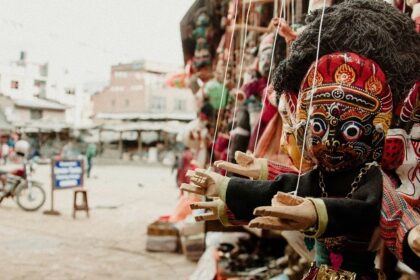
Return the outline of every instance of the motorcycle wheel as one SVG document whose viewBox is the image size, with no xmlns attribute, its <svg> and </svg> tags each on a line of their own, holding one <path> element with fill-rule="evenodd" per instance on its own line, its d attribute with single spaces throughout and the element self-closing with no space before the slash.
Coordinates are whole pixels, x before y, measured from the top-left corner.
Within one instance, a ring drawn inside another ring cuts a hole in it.
<svg viewBox="0 0 420 280">
<path fill-rule="evenodd" d="M 30 194 L 29 191 L 27 184 L 25 184 L 17 188 L 15 195 L 16 197 L 16 201 L 19 207 L 26 211 L 35 211 L 39 209 L 44 204 L 46 199 L 46 195 L 44 190 L 39 183 L 35 182 L 32 182 L 32 189 Z"/>
</svg>

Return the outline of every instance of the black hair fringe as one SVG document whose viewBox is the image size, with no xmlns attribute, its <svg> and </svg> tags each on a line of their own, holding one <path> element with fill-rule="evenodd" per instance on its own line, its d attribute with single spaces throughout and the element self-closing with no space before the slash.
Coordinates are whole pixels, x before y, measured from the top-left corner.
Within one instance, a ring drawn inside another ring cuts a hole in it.
<svg viewBox="0 0 420 280">
<path fill-rule="evenodd" d="M 404 99 L 414 82 L 420 78 L 420 34 L 416 33 L 414 22 L 407 16 L 383 1 L 367 0 L 349 0 L 325 9 L 319 54 L 321 56 L 335 52 L 353 52 L 371 59 L 379 65 L 385 74 L 392 91 L 394 106 Z M 291 46 L 289 57 L 281 62 L 274 73 L 274 89 L 279 93 L 285 90 L 298 93 L 301 82 L 310 66 L 316 59 L 318 36 L 322 10 L 316 10 L 306 18 L 307 27 Z"/>
</svg>

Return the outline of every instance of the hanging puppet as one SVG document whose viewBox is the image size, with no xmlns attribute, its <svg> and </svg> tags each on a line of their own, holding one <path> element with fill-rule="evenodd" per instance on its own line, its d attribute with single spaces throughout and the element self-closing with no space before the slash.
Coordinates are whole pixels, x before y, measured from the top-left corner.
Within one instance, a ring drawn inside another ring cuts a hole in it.
<svg viewBox="0 0 420 280">
<path fill-rule="evenodd" d="M 373 273 L 375 253 L 368 250 L 373 233 L 379 221 L 382 192 L 382 173 L 371 161 L 378 153 L 391 120 L 392 98 L 383 73 L 378 65 L 372 61 L 352 53 L 335 53 L 321 57 L 316 71 L 314 65 L 309 70 L 300 90 L 301 108 L 299 119 L 304 129 L 308 113 L 311 127 L 307 143 L 309 151 L 314 161 L 318 163 L 318 167 L 302 176 L 297 192 L 298 196 L 311 198 L 304 199 L 285 194 L 295 190 L 298 178 L 297 174 L 283 174 L 274 181 L 252 181 L 234 178 L 224 180 L 224 184 L 214 182 L 215 176 L 198 172 L 190 180 L 199 186 L 194 189 L 211 196 L 216 193 L 209 193 L 208 182 L 213 183 L 235 218 L 241 220 L 251 220 L 254 214 L 269 216 L 255 219 L 249 225 L 264 228 L 288 230 L 308 230 L 313 226 L 314 232 L 310 235 L 317 238 L 317 266 L 329 265 L 362 275 L 367 275 Z M 297 205 L 293 207 L 258 207 L 270 204 L 273 197 L 277 193 L 276 199 L 284 204 L 284 200 L 297 200 Z M 308 215 L 303 215 L 298 219 L 289 216 L 288 209 L 293 212 L 308 211 Z M 332 219 L 330 212 L 340 213 L 341 219 Z M 312 86 L 316 72 L 316 91 Z M 310 107 L 310 93 L 313 93 L 313 103 Z M 355 250 L 351 248 L 355 243 L 360 246 Z M 334 258 L 339 259 L 338 263 L 333 263 Z M 363 74 L 356 77 L 356 72 Z M 354 260 L 355 253 L 359 257 Z"/>
<path fill-rule="evenodd" d="M 264 102 L 264 107 L 262 114 L 261 124 L 254 126 L 250 141 L 247 149 L 253 152 L 257 135 L 261 135 L 271 119 L 275 116 L 277 111 L 276 107 L 269 102 L 268 98 L 264 98 L 267 88 L 268 83 L 267 82 L 270 71 L 273 48 L 274 42 L 275 40 L 273 31 L 265 35 L 264 34 L 258 47 L 257 66 L 258 77 L 243 85 L 241 89 L 246 95 L 248 99 L 252 96 L 257 98 Z M 275 60 L 285 57 L 285 41 L 282 37 L 278 37 L 276 41 L 276 49 L 279 54 L 277 56 Z M 273 29 L 272 24 L 269 28 Z M 253 124 L 256 122 L 252 121 L 250 122 Z"/>
<path fill-rule="evenodd" d="M 316 45 L 321 13 L 317 12 L 309 17 L 308 26 L 292 46 L 290 57 L 281 64 L 277 71 L 275 84 L 277 92 L 290 91 L 299 93 L 301 108 L 297 117 L 300 122 L 299 131 L 303 130 L 308 115 L 310 127 L 305 144 L 313 161 L 317 164 L 316 168 L 301 176 L 293 174 L 283 174 L 274 181 L 255 181 L 224 177 L 212 172 L 197 171 L 192 174 L 192 185 L 183 185 L 185 190 L 220 198 L 217 210 L 222 221 L 234 224 L 253 219 L 255 214 L 264 216 L 252 220 L 251 225 L 263 228 L 276 228 L 284 230 L 303 230 L 316 239 L 317 266 L 312 268 L 306 279 L 314 279 L 319 275 L 341 275 L 347 279 L 377 279 L 377 274 L 374 270 L 375 253 L 371 243 L 374 231 L 379 224 L 382 206 L 387 203 L 383 198 L 395 198 L 395 193 L 376 163 L 381 157 L 385 136 L 391 122 L 392 105 L 400 102 L 420 75 L 420 36 L 414 32 L 414 25 L 409 18 L 383 3 L 374 1 L 350 1 L 327 9 L 323 18 L 325 27 L 322 31 L 319 62 L 317 68 L 313 63 L 316 57 Z M 419 215 L 401 201 L 397 201 L 395 211 L 402 217 L 410 217 L 409 227 L 400 228 L 401 220 L 396 219 L 394 225 L 401 230 L 403 238 L 394 242 L 401 244 L 400 258 L 413 268 L 420 268 L 418 241 Z M 296 189 L 299 180 L 297 193 L 298 197 L 285 194 Z M 195 207 L 205 207 L 209 204 L 196 204 Z M 258 208 L 272 204 L 276 206 Z M 381 219 L 385 224 L 391 221 Z"/>
</svg>

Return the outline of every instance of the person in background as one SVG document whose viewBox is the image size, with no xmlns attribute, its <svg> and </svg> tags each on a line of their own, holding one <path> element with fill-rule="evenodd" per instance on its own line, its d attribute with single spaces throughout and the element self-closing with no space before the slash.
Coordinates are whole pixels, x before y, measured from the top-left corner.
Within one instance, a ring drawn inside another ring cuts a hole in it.
<svg viewBox="0 0 420 280">
<path fill-rule="evenodd" d="M 8 139 L 7 143 L 10 148 L 11 149 L 13 150 L 15 146 L 16 141 L 18 141 L 15 139 L 18 139 L 18 135 L 14 133 L 14 134 L 11 135 Z"/>
<path fill-rule="evenodd" d="M 92 143 L 90 143 L 87 147 L 86 151 L 87 165 L 87 177 L 90 178 L 90 174 L 92 167 L 92 160 L 96 155 L 96 145 Z"/>
<path fill-rule="evenodd" d="M 5 166 L 7 163 L 7 161 L 9 153 L 9 147 L 6 141 L 2 140 L 1 149 L 1 154 L 2 162 Z"/>
<path fill-rule="evenodd" d="M 173 163 L 171 171 L 171 174 L 178 169 L 178 168 L 180 164 L 180 160 L 178 155 L 175 155 L 174 163 Z"/>
</svg>

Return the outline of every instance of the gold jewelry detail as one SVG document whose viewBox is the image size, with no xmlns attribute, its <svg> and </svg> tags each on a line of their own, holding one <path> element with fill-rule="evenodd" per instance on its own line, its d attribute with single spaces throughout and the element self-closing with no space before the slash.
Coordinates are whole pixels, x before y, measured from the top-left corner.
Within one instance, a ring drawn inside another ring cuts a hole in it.
<svg viewBox="0 0 420 280">
<path fill-rule="evenodd" d="M 344 197 L 347 198 L 352 198 L 354 192 L 359 188 L 359 184 L 364 175 L 368 173 L 366 172 L 373 166 L 377 166 L 377 162 L 372 162 L 370 163 L 366 163 L 366 166 L 365 166 L 361 168 L 359 173 L 352 183 L 351 184 L 351 191 Z M 319 187 L 321 188 L 322 192 L 321 197 L 328 197 L 328 194 L 325 189 L 326 186 L 324 180 L 323 174 L 320 169 L 319 172 Z"/>
<path fill-rule="evenodd" d="M 313 68 L 308 74 L 307 79 L 308 83 L 308 87 L 310 88 L 314 86 L 316 87 L 317 86 L 321 85 L 323 81 L 323 77 L 320 73 L 319 70 L 316 70 L 316 75 L 313 74 L 315 74 L 315 68 Z M 314 82 L 314 76 L 315 76 L 315 85 Z"/>
<path fill-rule="evenodd" d="M 355 280 L 356 278 L 356 273 L 344 270 L 337 270 L 337 271 L 326 265 L 321 265 L 318 271 L 316 276 L 316 280 Z"/>
<path fill-rule="evenodd" d="M 375 76 L 371 76 L 366 82 L 365 84 L 365 88 L 369 93 L 377 95 L 382 92 L 383 86 L 382 88 L 382 84 Z"/>
<path fill-rule="evenodd" d="M 356 75 L 355 71 L 352 67 L 347 64 L 341 64 L 336 70 L 335 75 L 335 79 L 336 83 L 344 85 L 351 85 L 356 79 Z"/>
</svg>

